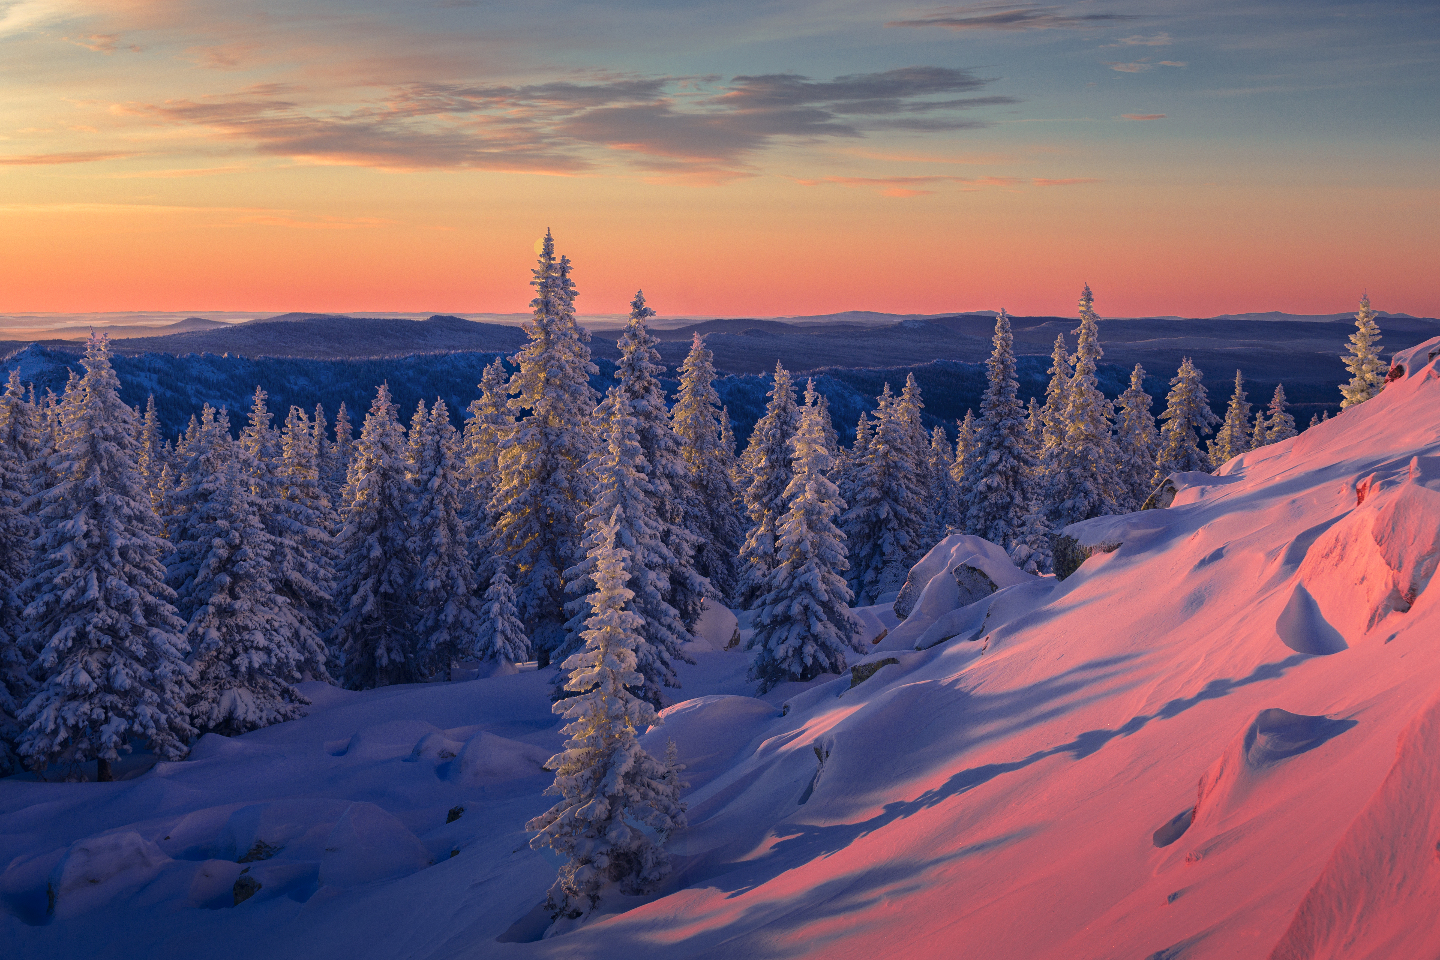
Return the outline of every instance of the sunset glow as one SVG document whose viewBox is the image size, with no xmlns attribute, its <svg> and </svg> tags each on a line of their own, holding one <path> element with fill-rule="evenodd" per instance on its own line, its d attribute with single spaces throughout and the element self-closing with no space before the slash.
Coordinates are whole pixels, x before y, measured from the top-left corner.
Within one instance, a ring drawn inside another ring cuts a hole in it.
<svg viewBox="0 0 1440 960">
<path fill-rule="evenodd" d="M 819 1 L 792 4 L 501 2 L 260 4 L 251 0 L 0 0 L 0 313 L 143 310 L 519 312 L 526 309 L 534 240 L 548 227 L 575 264 L 582 313 L 621 312 L 638 286 L 664 315 L 797 315 L 856 309 L 926 313 L 1002 307 L 1018 314 L 1070 313 L 1079 284 L 1089 281 L 1103 315 L 1343 312 L 1366 290 L 1381 310 L 1439 314 L 1440 162 L 1437 158 L 1440 13 L 1432 3 L 1212 3 L 927 6 Z"/>
</svg>

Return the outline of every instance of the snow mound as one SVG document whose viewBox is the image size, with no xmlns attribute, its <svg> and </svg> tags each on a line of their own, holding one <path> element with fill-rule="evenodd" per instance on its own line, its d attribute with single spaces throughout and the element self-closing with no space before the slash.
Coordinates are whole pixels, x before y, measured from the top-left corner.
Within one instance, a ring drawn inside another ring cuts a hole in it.
<svg viewBox="0 0 1440 960">
<path fill-rule="evenodd" d="M 913 567 L 895 603 L 895 613 L 905 621 L 891 631 L 881 649 L 905 649 L 913 646 L 940 620 L 953 612 L 986 599 L 1002 588 L 1037 582 L 1041 579 L 1017 569 L 1002 548 L 981 538 L 958 534 L 943 539 Z M 943 639 L 959 635 L 962 625 Z M 939 642 L 931 635 L 928 645 Z M 945 625 L 940 632 L 951 629 Z"/>
<path fill-rule="evenodd" d="M 157 877 L 164 868 L 173 862 L 155 843 L 146 840 L 132 829 L 80 840 L 72 844 L 50 875 L 49 888 L 53 914 L 57 917 L 73 917 L 99 908 L 120 897 L 131 894 Z"/>
<path fill-rule="evenodd" d="M 358 802 L 350 805 L 327 836 L 319 871 L 319 882 L 323 885 L 347 887 L 409 875 L 430 865 L 429 853 L 425 847 L 398 818 L 372 803 Z"/>
<path fill-rule="evenodd" d="M 738 631 L 738 620 L 734 612 L 708 599 L 704 603 L 701 616 L 692 630 L 693 642 L 700 645 L 702 649 L 721 651 L 727 649 L 736 638 Z"/>
<path fill-rule="evenodd" d="M 379 761 L 405 758 L 412 754 L 417 743 L 428 736 L 443 732 L 431 724 L 422 720 L 398 719 L 363 728 L 357 732 L 334 754 L 350 761 Z"/>
<path fill-rule="evenodd" d="M 1314 613 L 1301 610 L 1314 606 L 1332 628 L 1352 643 L 1390 618 L 1409 611 L 1430 582 L 1440 561 L 1440 493 L 1420 483 L 1418 461 L 1398 486 L 1376 492 L 1377 482 L 1368 478 L 1357 486 L 1357 496 L 1364 499 L 1356 508 L 1317 539 L 1300 565 L 1300 583 L 1286 612 L 1295 620 L 1314 619 Z"/>
<path fill-rule="evenodd" d="M 1404 372 L 1399 374 L 1399 378 L 1411 377 L 1427 369 L 1434 369 L 1436 360 L 1440 358 L 1440 337 L 1436 337 L 1406 350 L 1399 351 L 1392 356 L 1391 369 L 1401 368 Z"/>
<path fill-rule="evenodd" d="M 1270 955 L 1272 960 L 1379 960 L 1440 956 L 1440 923 L 1433 922 L 1440 897 L 1440 763 L 1440 702 L 1438 698 L 1421 711 L 1401 735 L 1396 758 L 1381 786 L 1341 838 L 1330 859 L 1300 905 L 1291 924 Z M 1429 916 L 1429 922 L 1414 920 Z"/>
<path fill-rule="evenodd" d="M 544 774 L 543 766 L 550 756 L 550 752 L 543 748 L 502 737 L 481 730 L 468 739 L 451 765 L 451 778 L 464 783 L 474 783 L 482 781 L 505 781 Z"/>
<path fill-rule="evenodd" d="M 288 799 L 244 806 L 232 813 L 221 830 L 215 848 L 216 857 L 244 863 L 267 860 L 283 852 L 287 859 L 320 859 L 324 853 L 325 842 L 334 824 L 343 817 L 350 805 L 347 801 L 327 799 Z"/>
</svg>

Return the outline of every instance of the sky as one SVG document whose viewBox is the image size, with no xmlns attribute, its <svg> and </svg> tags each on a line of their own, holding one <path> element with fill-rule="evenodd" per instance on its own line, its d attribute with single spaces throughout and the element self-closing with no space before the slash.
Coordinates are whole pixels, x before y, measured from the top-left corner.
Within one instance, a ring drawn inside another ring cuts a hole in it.
<svg viewBox="0 0 1440 960">
<path fill-rule="evenodd" d="M 1082 284 L 1091 284 L 1101 316 L 1350 311 L 1364 292 L 1378 309 L 1440 317 L 1440 3 L 1400 2 L 1129 0 L 936 6 L 887 0 L 641 0 L 0 0 L 0 314 L 124 310 L 524 312 L 537 240 L 548 228 L 573 262 L 582 313 L 623 312 L 638 287 L 662 315 L 788 316 L 859 310 L 918 314 L 1004 307 L 1019 315 L 1071 315 Z"/>
</svg>

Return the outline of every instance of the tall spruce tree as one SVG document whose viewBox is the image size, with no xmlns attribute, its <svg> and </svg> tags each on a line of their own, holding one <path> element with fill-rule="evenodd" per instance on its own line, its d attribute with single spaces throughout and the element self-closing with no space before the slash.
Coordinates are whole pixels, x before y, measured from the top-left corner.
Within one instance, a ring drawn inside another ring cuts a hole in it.
<svg viewBox="0 0 1440 960">
<path fill-rule="evenodd" d="M 1376 315 L 1367 296 L 1363 296 L 1355 320 L 1356 330 L 1350 337 L 1344 362 L 1351 375 L 1351 380 L 1340 388 L 1343 396 L 1342 409 L 1357 405 L 1376 395 L 1383 389 L 1388 369 L 1380 354 L 1381 344 L 1381 332 L 1375 320 Z"/>
<path fill-rule="evenodd" d="M 526 661 L 530 654 L 530 644 L 523 625 L 518 619 L 512 586 L 506 569 L 501 564 L 491 575 L 489 586 L 484 595 L 484 603 L 477 633 L 461 648 L 461 659 L 471 659 L 486 662 L 501 662 L 514 664 Z"/>
<path fill-rule="evenodd" d="M 1266 443 L 1276 443 L 1298 435 L 1294 418 L 1288 411 L 1283 385 L 1278 383 L 1268 410 L 1268 416 L 1266 420 Z"/>
<path fill-rule="evenodd" d="M 326 490 L 328 498 L 338 511 L 344 508 L 344 493 L 348 480 L 350 466 L 355 453 L 354 431 L 346 405 L 342 400 L 337 410 L 334 425 L 334 441 L 327 447 L 324 465 L 327 472 L 322 476 L 327 485 Z"/>
<path fill-rule="evenodd" d="M 232 736 L 300 716 L 307 702 L 294 687 L 312 655 L 293 645 L 299 633 L 288 601 L 277 593 L 270 580 L 274 543 L 262 520 L 266 506 L 252 481 L 258 469 L 253 454 L 241 443 L 226 439 L 215 454 L 216 470 L 201 477 L 191 522 L 197 556 L 196 571 L 187 586 L 191 615 L 184 634 L 192 650 L 195 690 L 190 703 L 191 723 L 199 729 Z"/>
<path fill-rule="evenodd" d="M 739 557 L 741 606 L 748 609 L 762 596 L 768 576 L 776 561 L 775 546 L 778 524 L 786 509 L 784 494 L 792 477 L 790 444 L 798 427 L 799 412 L 790 375 L 778 361 L 766 411 L 755 426 L 741 463 L 743 482 L 743 500 L 750 523 Z"/>
<path fill-rule="evenodd" d="M 741 496 L 733 477 L 735 462 L 734 451 L 722 442 L 722 411 L 714 384 L 713 355 L 697 332 L 693 337 L 691 349 L 682 366 L 677 398 L 672 413 L 673 428 L 686 469 L 687 488 L 684 492 L 685 525 L 697 538 L 694 567 L 727 603 L 735 601 L 738 588 L 737 558 L 746 535 L 740 512 Z"/>
<path fill-rule="evenodd" d="M 107 339 L 91 335 L 83 362 L 86 372 L 67 399 L 66 421 L 46 466 L 52 484 L 35 500 L 44 529 L 30 577 L 21 588 L 31 599 L 25 613 L 43 682 L 20 716 L 19 751 L 33 769 L 52 763 L 97 762 L 97 780 L 110 779 L 110 764 L 140 739 L 168 760 L 184 757 L 193 731 L 185 704 L 193 691 L 182 623 L 171 603 L 175 594 L 165 585 L 163 559 L 169 548 L 138 469 L 135 412 L 120 400 Z"/>
<path fill-rule="evenodd" d="M 687 466 L 666 405 L 665 392 L 658 378 L 664 371 L 657 346 L 660 341 L 647 329 L 646 322 L 656 312 L 647 306 L 642 290 L 632 300 L 629 321 L 619 340 L 620 357 L 615 371 L 622 400 L 630 407 L 649 485 L 649 496 L 660 527 L 659 533 L 674 559 L 668 573 L 670 584 L 667 600 L 688 628 L 698 621 L 705 597 L 715 591 L 696 568 L 694 557 L 700 537 L 686 526 L 685 504 L 689 490 Z"/>
<path fill-rule="evenodd" d="M 437 398 L 426 420 L 411 425 L 410 459 L 416 492 L 410 551 L 418 564 L 411 594 L 418 642 L 417 663 L 423 675 L 448 677 L 451 665 L 465 653 L 482 628 L 484 607 L 469 549 L 471 538 L 462 514 L 462 468 L 460 440 L 443 399 Z"/>
<path fill-rule="evenodd" d="M 1049 369 L 1050 379 L 1047 386 L 1046 400 L 1041 410 L 1041 448 L 1034 453 L 1043 461 L 1048 455 L 1050 450 L 1062 441 L 1067 431 L 1066 421 L 1069 405 L 1068 387 L 1073 371 L 1072 362 L 1063 334 L 1057 334 L 1052 353 L 1052 363 Z"/>
<path fill-rule="evenodd" d="M 1199 438 L 1213 426 L 1221 422 L 1210 408 L 1201 373 L 1193 364 L 1187 356 L 1171 382 L 1171 389 L 1167 399 L 1167 407 L 1160 418 L 1163 422 L 1156 458 L 1156 468 L 1150 487 L 1155 487 L 1173 472 L 1208 471 L 1209 460 L 1199 449 Z"/>
<path fill-rule="evenodd" d="M 529 340 L 513 359 L 518 368 L 510 381 L 510 408 L 520 419 L 500 444 L 499 481 L 489 508 L 495 519 L 494 548 L 515 570 L 516 598 L 522 619 L 531 629 L 531 638 L 542 665 L 565 642 L 566 630 L 564 572 L 582 557 L 583 513 L 591 495 L 584 470 L 592 442 L 588 422 L 596 403 L 588 378 L 598 370 L 590 360 L 589 336 L 576 322 L 574 311 L 575 292 L 568 259 L 555 256 L 553 240 L 548 232 L 531 282 L 537 293 L 531 303 L 534 315 L 526 328 Z"/>
<path fill-rule="evenodd" d="M 1158 433 L 1152 409 L 1153 400 L 1144 389 L 1143 383 L 1146 372 L 1138 362 L 1132 371 L 1129 388 L 1119 397 L 1119 409 L 1116 422 L 1116 441 L 1119 457 L 1118 473 L 1125 499 L 1120 507 L 1125 511 L 1136 511 L 1144 501 L 1153 485 L 1151 481 L 1155 471 L 1155 456 L 1158 440 Z"/>
<path fill-rule="evenodd" d="M 644 646 L 644 618 L 632 608 L 630 553 L 618 544 L 622 526 L 608 520 L 597 530 L 587 557 L 596 589 L 588 597 L 584 648 L 561 664 L 568 675 L 566 690 L 573 695 L 553 705 L 567 719 L 565 747 L 545 765 L 556 774 L 548 793 L 560 797 L 555 806 L 526 825 L 538 834 L 530 842 L 535 849 L 548 847 L 567 859 L 546 899 L 553 917 L 577 918 L 593 909 L 607 886 L 614 884 L 624 893 L 640 893 L 665 877 L 669 866 L 664 844 L 671 833 L 685 825 L 685 813 L 673 767 L 650 756 L 637 741 L 640 733 L 660 721 L 652 704 L 630 692 L 644 681 L 637 664 L 637 650 Z"/>
<path fill-rule="evenodd" d="M 27 452 L 31 447 L 32 413 L 16 371 L 12 371 L 8 388 L 0 399 L 0 777 L 20 771 L 21 763 L 16 747 L 20 729 L 16 716 L 34 689 L 27 670 L 35 655 L 26 633 L 20 586 L 29 572 L 33 555 L 32 543 L 39 529 L 23 506 L 32 489 Z"/>
<path fill-rule="evenodd" d="M 1120 456 L 1112 435 L 1114 412 L 1112 404 L 1099 389 L 1096 373 L 1103 352 L 1099 341 L 1098 318 L 1093 309 L 1093 296 L 1086 283 L 1079 302 L 1080 324 L 1073 366 L 1065 382 L 1063 415 L 1053 426 L 1053 438 L 1043 454 L 1044 488 L 1051 523 L 1056 530 L 1074 522 L 1119 512 L 1125 499 L 1117 469 Z"/>
<path fill-rule="evenodd" d="M 484 369 L 479 386 L 480 396 L 468 406 L 469 416 L 465 423 L 462 444 L 464 467 L 465 494 L 468 505 L 464 515 L 470 530 L 472 558 L 476 563 L 482 585 L 489 577 L 489 535 L 495 519 L 489 507 L 498 479 L 500 445 L 514 425 L 515 418 L 509 408 L 506 375 L 503 359 L 496 359 Z"/>
<path fill-rule="evenodd" d="M 1208 445 L 1210 468 L 1215 471 L 1227 461 L 1247 450 L 1251 436 L 1250 421 L 1250 405 L 1247 401 L 1242 372 L 1237 370 L 1233 394 L 1220 427 Z"/>
<path fill-rule="evenodd" d="M 341 562 L 336 599 L 340 614 L 332 636 L 342 656 L 344 685 L 352 689 L 363 689 L 419 679 L 412 594 L 416 564 L 411 549 L 411 515 L 415 492 L 407 476 L 406 438 L 386 383 L 381 385 L 365 420 L 350 468 L 350 477 L 344 495 L 345 508 L 337 546 Z"/>
<path fill-rule="evenodd" d="M 844 535 L 833 522 L 845 507 L 828 475 L 833 466 L 818 406 L 805 407 L 794 443 L 792 478 L 785 491 L 786 511 L 779 525 L 775 563 L 765 581 L 765 590 L 753 620 L 755 629 L 746 647 L 755 651 L 749 677 L 759 682 L 761 694 L 787 680 L 809 680 L 823 673 L 842 673 L 847 667 L 847 652 L 860 652 L 860 625 L 848 607 L 853 598 L 843 576 L 848 567 Z"/>
<path fill-rule="evenodd" d="M 605 538 L 613 537 L 628 554 L 630 608 L 643 619 L 638 632 L 642 642 L 634 647 L 643 684 L 636 692 L 657 709 L 663 708 L 663 687 L 679 687 L 673 664 L 675 660 L 690 661 L 682 646 L 690 637 L 680 615 L 670 601 L 671 573 L 677 561 L 664 535 L 665 523 L 656 513 L 651 474 L 641 443 L 632 405 L 621 386 L 612 387 L 602 407 L 607 427 L 606 443 L 589 468 L 595 479 L 594 500 L 584 515 L 586 557 L 565 572 L 568 589 L 579 598 L 569 603 L 571 639 L 562 652 L 568 655 L 583 649 L 590 606 L 587 598 L 599 589 L 595 566 Z"/>
<path fill-rule="evenodd" d="M 898 590 L 921 549 L 926 525 L 923 514 L 924 480 L 923 464 L 914 463 L 913 429 L 901 404 L 891 397 L 887 383 L 878 401 L 875 430 L 869 441 L 858 471 L 853 494 L 855 499 L 841 519 L 849 552 L 850 585 L 855 599 L 862 605 L 875 604 L 883 594 Z"/>
<path fill-rule="evenodd" d="M 1027 486 L 1034 468 L 1034 461 L 1028 448 L 1024 406 L 1019 401 L 1012 333 L 1008 314 L 1002 309 L 997 317 L 991 358 L 987 361 L 988 385 L 982 401 L 980 421 L 977 426 L 973 455 L 964 479 L 968 503 L 966 527 L 968 532 L 988 540 L 1008 550 L 1023 529 L 1029 505 Z"/>
<path fill-rule="evenodd" d="M 950 474 L 950 469 L 954 461 L 954 452 L 944 428 L 938 425 L 931 432 L 929 456 L 927 462 L 927 477 L 924 503 L 927 508 L 929 524 L 926 539 L 927 544 L 933 544 L 944 537 L 952 518 L 951 509 L 954 499 Z"/>
<path fill-rule="evenodd" d="M 957 433 L 953 460 L 950 470 L 950 499 L 947 509 L 952 532 L 968 533 L 968 505 L 969 491 L 965 484 L 966 474 L 974 455 L 976 426 L 973 410 L 967 409 L 964 420 L 957 420 Z"/>
<path fill-rule="evenodd" d="M 336 618 L 334 599 L 338 558 L 333 533 L 338 527 L 338 515 L 328 498 L 322 472 L 320 445 L 324 419 L 312 424 L 301 409 L 292 405 L 281 433 L 279 459 L 275 466 L 279 494 L 266 516 L 266 528 L 272 539 L 270 585 L 289 605 L 290 644 L 299 655 L 299 669 L 317 680 L 328 680 L 329 651 L 324 640 Z M 324 415 L 317 406 L 317 417 Z"/>
</svg>

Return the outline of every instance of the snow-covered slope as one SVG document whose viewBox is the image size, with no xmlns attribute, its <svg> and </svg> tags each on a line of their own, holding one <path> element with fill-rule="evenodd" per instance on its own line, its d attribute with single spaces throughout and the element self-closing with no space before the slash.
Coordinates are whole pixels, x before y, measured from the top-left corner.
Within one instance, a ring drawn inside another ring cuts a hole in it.
<svg viewBox="0 0 1440 960">
<path fill-rule="evenodd" d="M 1440 376 L 1427 354 L 1439 340 L 1405 356 L 1406 374 L 1376 398 L 1295 438 L 1234 459 L 1217 477 L 1189 478 L 1170 507 L 1071 527 L 1083 542 L 1121 543 L 1065 579 L 1023 578 L 989 593 L 926 586 L 909 626 L 870 610 L 865 622 L 892 628 L 865 659 L 879 669 L 748 696 L 743 645 L 695 644 L 684 696 L 645 741 L 657 753 L 671 737 L 689 768 L 690 827 L 672 840 L 675 874 L 653 897 L 607 900 L 604 915 L 548 939 L 536 908 L 556 865 L 527 846 L 523 823 L 548 805 L 538 761 L 560 744 L 541 673 L 350 694 L 317 686 L 310 717 L 232 740 L 206 738 L 191 758 L 108 785 L 0 781 L 0 940 L 21 957 L 644 957 L 1329 958 L 1434 958 L 1440 885 L 1440 590 L 1431 584 L 1440 550 Z M 957 537 L 926 581 L 965 565 L 986 569 L 985 549 Z M 930 629 L 946 617 L 975 626 L 942 639 Z"/>
</svg>

